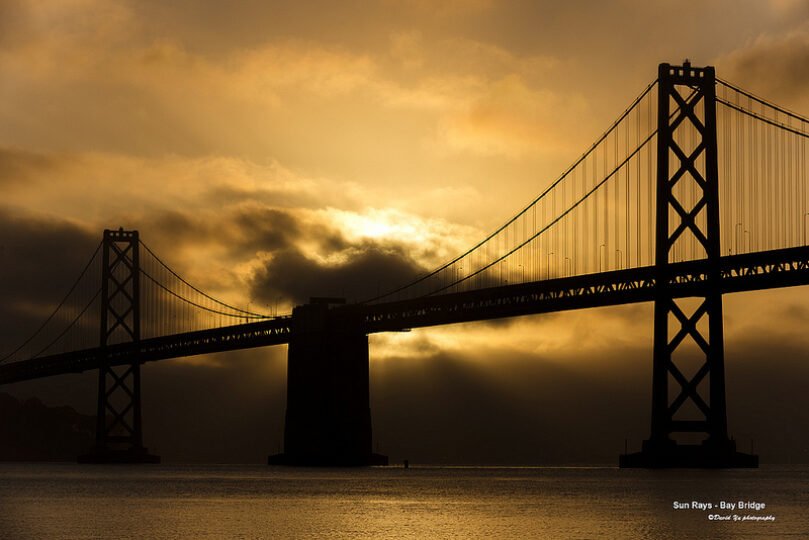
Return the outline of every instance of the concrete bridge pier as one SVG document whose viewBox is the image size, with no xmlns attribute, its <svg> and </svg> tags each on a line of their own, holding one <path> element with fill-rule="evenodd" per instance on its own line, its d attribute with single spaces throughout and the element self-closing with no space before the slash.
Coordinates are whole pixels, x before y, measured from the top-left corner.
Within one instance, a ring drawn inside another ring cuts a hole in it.
<svg viewBox="0 0 809 540">
<path fill-rule="evenodd" d="M 373 453 L 369 393 L 369 365 L 368 338 L 361 325 L 362 321 L 359 316 L 352 316 L 347 309 L 331 310 L 329 303 L 340 303 L 338 299 L 312 299 L 309 304 L 294 308 L 292 316 L 292 336 L 288 348 L 287 401 L 283 453 L 269 456 L 269 465 L 277 464 L 305 466 L 354 466 L 387 465 L 388 457 Z"/>
</svg>

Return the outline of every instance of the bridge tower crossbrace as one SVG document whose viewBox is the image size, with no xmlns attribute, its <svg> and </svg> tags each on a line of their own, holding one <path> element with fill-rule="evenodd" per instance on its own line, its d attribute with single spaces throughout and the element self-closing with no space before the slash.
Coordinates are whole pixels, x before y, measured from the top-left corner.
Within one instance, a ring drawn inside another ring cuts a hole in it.
<svg viewBox="0 0 809 540">
<path fill-rule="evenodd" d="M 693 68 L 687 60 L 683 66 L 659 65 L 655 247 L 654 344 L 653 360 L 651 434 L 640 452 L 619 456 L 620 467 L 662 468 L 667 467 L 758 467 L 758 456 L 738 452 L 734 441 L 728 438 L 725 387 L 723 325 L 720 259 L 719 183 L 717 150 L 715 72 L 713 67 Z M 703 282 L 694 310 L 690 316 L 684 300 L 676 295 L 671 267 L 674 245 L 688 235 L 704 251 Z M 679 363 L 688 338 L 696 344 L 701 366 L 690 373 Z M 690 210 L 678 196 L 677 183 L 693 182 L 692 188 L 698 195 Z M 699 444 L 680 444 L 671 437 L 677 432 L 708 436 Z M 696 133 L 696 141 L 689 147 L 687 137 L 677 135 L 687 128 Z M 699 391 L 707 385 L 708 399 Z M 692 413 L 686 414 L 684 405 L 690 405 Z M 671 105 L 679 110 L 671 116 Z"/>
</svg>

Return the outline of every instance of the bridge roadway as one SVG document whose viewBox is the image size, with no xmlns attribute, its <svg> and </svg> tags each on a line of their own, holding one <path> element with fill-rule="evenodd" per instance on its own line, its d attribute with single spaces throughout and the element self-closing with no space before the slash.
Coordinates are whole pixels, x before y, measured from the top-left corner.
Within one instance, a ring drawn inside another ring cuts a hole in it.
<svg viewBox="0 0 809 540">
<path fill-rule="evenodd" d="M 654 265 L 638 268 L 567 277 L 368 305 L 346 305 L 332 308 L 363 322 L 366 334 L 532 314 L 650 301 L 654 300 L 656 279 L 665 279 Z M 283 316 L 264 321 L 145 339 L 136 344 L 124 343 L 106 346 L 107 362 L 111 365 L 130 364 L 136 356 L 142 362 L 288 343 L 293 332 L 293 316 Z M 721 277 L 719 287 L 723 293 L 739 292 L 809 284 L 809 246 L 721 257 L 719 262 Z M 101 348 L 92 348 L 0 365 L 0 385 L 66 373 L 73 373 L 98 368 Z M 697 296 L 714 286 L 707 278 L 708 261 L 704 259 L 670 264 L 665 270 L 675 297 Z"/>
</svg>

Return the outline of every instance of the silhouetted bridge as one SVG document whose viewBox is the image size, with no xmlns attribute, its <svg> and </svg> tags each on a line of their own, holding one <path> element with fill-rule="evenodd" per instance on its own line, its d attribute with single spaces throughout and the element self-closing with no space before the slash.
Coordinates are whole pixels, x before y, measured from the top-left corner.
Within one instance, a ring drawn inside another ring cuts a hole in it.
<svg viewBox="0 0 809 540">
<path fill-rule="evenodd" d="M 809 121 L 714 77 L 713 69 L 684 66 L 661 64 L 658 77 L 596 142 L 566 172 L 526 208 L 469 251 L 408 284 L 363 303 L 345 304 L 337 299 L 316 299 L 285 316 L 267 317 L 217 300 L 184 281 L 139 240 L 137 231 L 106 231 L 98 249 L 63 301 L 33 336 L 0 362 L 0 384 L 92 369 L 99 369 L 97 444 L 83 460 L 101 462 L 156 461 L 142 445 L 140 406 L 140 365 L 148 361 L 289 343 L 288 383 L 284 454 L 270 457 L 270 463 L 347 465 L 385 463 L 387 458 L 371 453 L 367 334 L 523 315 L 650 301 L 655 303 L 651 435 L 639 453 L 621 456 L 621 466 L 757 466 L 758 457 L 739 453 L 728 436 L 725 405 L 722 294 L 809 284 L 809 248 L 807 242 L 806 144 Z M 681 433 L 705 434 L 702 444 L 680 444 L 671 435 Z M 697 299 L 695 308 L 680 299 Z"/>
</svg>

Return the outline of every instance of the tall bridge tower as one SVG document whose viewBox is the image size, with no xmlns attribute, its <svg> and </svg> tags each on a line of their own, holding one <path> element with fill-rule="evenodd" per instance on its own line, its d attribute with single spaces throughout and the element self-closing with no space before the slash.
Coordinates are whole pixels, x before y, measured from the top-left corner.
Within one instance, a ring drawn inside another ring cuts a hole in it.
<svg viewBox="0 0 809 540">
<path fill-rule="evenodd" d="M 138 231 L 105 230 L 102 243 L 102 274 L 100 320 L 100 342 L 98 352 L 98 394 L 96 443 L 89 453 L 78 458 L 79 463 L 156 463 L 160 461 L 159 457 L 148 453 L 142 442 L 140 359 L 136 356 L 130 364 L 114 367 L 107 362 L 107 346 L 115 343 L 130 342 L 137 345 L 140 340 L 140 264 Z"/>
<path fill-rule="evenodd" d="M 683 66 L 659 65 L 655 247 L 655 291 L 651 434 L 639 453 L 620 456 L 621 467 L 757 467 L 758 457 L 737 452 L 735 442 L 728 437 L 725 388 L 722 297 L 720 286 L 720 226 L 716 115 L 715 71 L 713 67 L 693 68 L 687 60 Z M 674 245 L 690 235 L 704 251 L 703 284 L 699 296 L 691 300 L 680 299 L 674 292 L 671 265 Z M 701 366 L 689 374 L 678 361 L 689 337 L 697 345 Z M 690 183 L 698 195 L 693 208 L 685 208 L 674 187 L 683 182 Z M 676 433 L 708 435 L 700 444 L 680 444 L 671 437 Z M 695 141 L 681 134 L 687 129 L 697 133 Z M 672 104 L 678 113 L 672 116 Z M 704 394 L 707 385 L 707 400 Z"/>
</svg>

